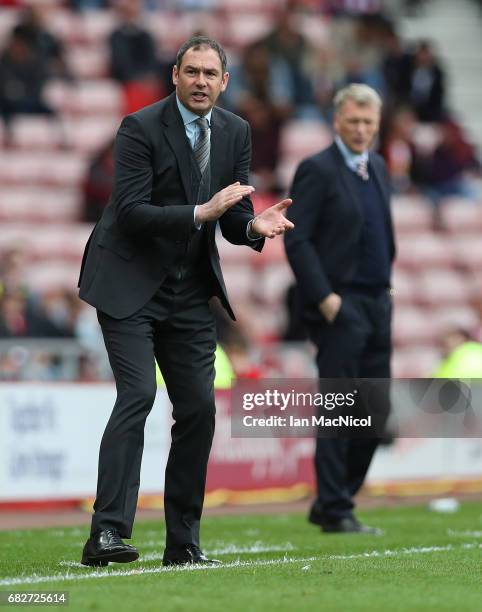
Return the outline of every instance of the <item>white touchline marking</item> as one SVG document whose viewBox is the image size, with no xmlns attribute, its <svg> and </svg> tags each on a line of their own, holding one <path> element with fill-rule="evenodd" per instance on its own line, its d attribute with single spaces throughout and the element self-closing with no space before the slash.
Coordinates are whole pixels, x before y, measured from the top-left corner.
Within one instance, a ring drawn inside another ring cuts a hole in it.
<svg viewBox="0 0 482 612">
<path fill-rule="evenodd" d="M 458 549 L 458 548 L 467 549 L 471 549 L 482 548 L 482 544 L 475 542 L 470 543 L 465 543 L 455 546 L 451 544 L 440 546 L 414 547 L 394 550 L 389 549 L 382 551 L 375 550 L 366 552 L 348 555 L 330 555 L 325 558 L 332 560 L 345 560 L 375 557 L 391 557 L 414 554 L 424 554 L 434 552 L 445 552 Z"/>
<path fill-rule="evenodd" d="M 155 574 L 172 572 L 195 571 L 208 571 L 220 569 L 226 569 L 250 567 L 272 566 L 297 563 L 304 563 L 317 560 L 317 557 L 301 558 L 291 558 L 286 556 L 280 559 L 270 560 L 242 561 L 239 560 L 219 565 L 210 566 L 206 565 L 193 565 L 147 568 L 148 567 L 139 567 L 135 569 L 127 570 L 89 570 L 85 567 L 86 573 L 80 574 L 74 573 L 56 574 L 48 576 L 40 576 L 36 574 L 29 576 L 12 577 L 6 578 L 0 580 L 0 586 L 11 586 L 27 584 L 39 584 L 49 582 L 58 582 L 97 579 L 113 577 Z"/>
<path fill-rule="evenodd" d="M 243 554 L 248 554 L 270 552 L 291 552 L 295 550 L 294 546 L 289 542 L 282 545 L 264 545 L 259 542 L 250 546 L 240 547 L 233 544 L 227 545 L 223 548 L 213 549 L 206 549 L 206 552 L 210 555 Z M 163 556 L 163 553 L 157 552 L 147 553 L 143 554 L 141 551 L 140 556 L 140 562 L 162 560 Z M 57 565 L 67 567 L 83 567 L 80 562 L 70 561 L 60 561 Z"/>
<path fill-rule="evenodd" d="M 482 531 L 478 530 L 475 531 L 467 530 L 460 531 L 449 529 L 448 528 L 447 535 L 451 536 L 462 537 L 467 537 L 482 538 Z"/>
<path fill-rule="evenodd" d="M 234 544 L 229 544 L 216 549 L 207 549 L 209 554 L 213 555 L 234 554 L 265 553 L 263 552 L 283 552 L 295 550 L 294 546 L 289 542 L 277 545 L 267 545 L 262 542 L 258 541 L 253 544 L 248 546 L 237 546 Z"/>
<path fill-rule="evenodd" d="M 94 569 L 90 570 L 81 566 L 87 573 L 60 573 L 49 576 L 41 576 L 34 574 L 29 576 L 9 577 L 0 580 L 0 586 L 12 586 L 26 584 L 39 584 L 49 582 L 58 582 L 97 579 L 122 576 L 129 576 L 188 571 L 227 569 L 235 568 L 268 566 L 328 560 L 348 560 L 360 558 L 374 558 L 393 557 L 405 555 L 424 554 L 434 552 L 446 552 L 459 549 L 482 549 L 482 543 L 476 542 L 468 542 L 457 545 L 447 544 L 449 545 L 404 548 L 395 550 L 371 551 L 349 555 L 332 555 L 303 558 L 293 558 L 285 556 L 281 559 L 245 561 L 238 560 L 214 566 L 198 565 L 193 565 L 149 568 L 144 566 L 129 570 L 100 570 Z M 65 561 L 61 563 L 69 567 L 77 568 L 80 564 Z M 305 571 L 309 566 L 300 568 Z"/>
</svg>

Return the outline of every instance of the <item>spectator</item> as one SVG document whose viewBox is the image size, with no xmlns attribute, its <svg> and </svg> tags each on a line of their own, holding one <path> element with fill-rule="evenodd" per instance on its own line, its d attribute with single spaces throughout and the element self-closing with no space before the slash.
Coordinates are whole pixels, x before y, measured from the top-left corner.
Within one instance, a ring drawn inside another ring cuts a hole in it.
<svg viewBox="0 0 482 612">
<path fill-rule="evenodd" d="M 0 298 L 0 338 L 23 337 L 62 337 L 68 335 L 65 331 L 58 327 L 51 321 L 48 318 L 41 308 L 36 307 L 29 302 L 23 293 L 17 291 L 12 293 L 4 292 Z"/>
<path fill-rule="evenodd" d="M 73 10 L 80 12 L 90 10 L 95 10 L 104 9 L 108 8 L 109 3 L 108 0 L 70 0 L 70 5 Z"/>
<path fill-rule="evenodd" d="M 111 61 L 111 75 L 124 86 L 125 98 L 125 113 L 131 113 L 140 108 L 156 101 L 164 95 L 161 85 L 160 76 L 160 66 L 157 56 L 155 43 L 150 33 L 140 25 L 142 3 L 138 0 L 121 0 L 116 6 L 120 20 L 120 24 L 112 33 L 109 40 Z"/>
<path fill-rule="evenodd" d="M 391 179 L 393 189 L 395 193 L 403 193 L 412 190 L 412 181 L 411 176 L 414 153 L 414 146 L 412 140 L 413 133 L 416 128 L 416 118 L 412 110 L 408 107 L 398 109 L 393 116 L 387 118 L 387 124 L 381 148 L 382 153 L 387 165 Z"/>
<path fill-rule="evenodd" d="M 306 111 L 311 112 L 315 105 L 314 94 L 309 75 L 313 52 L 307 41 L 297 27 L 297 1 L 289 0 L 283 8 L 279 9 L 274 27 L 268 35 L 259 41 L 260 45 L 266 49 L 270 60 L 283 60 L 290 71 L 294 92 L 294 104 L 297 110 L 302 114 Z"/>
<path fill-rule="evenodd" d="M 17 25 L 12 32 L 5 49 L 0 57 L 0 111 L 8 129 L 13 116 L 20 113 L 33 114 L 54 115 L 53 109 L 44 102 L 43 93 L 48 78 L 48 74 L 45 64 L 34 46 L 29 29 L 22 25 Z"/>
<path fill-rule="evenodd" d="M 284 61 L 279 59 L 271 60 L 267 51 L 262 43 L 256 43 L 246 48 L 240 70 L 234 72 L 233 84 L 234 94 L 231 102 L 236 105 L 233 109 L 250 123 L 252 134 L 252 153 L 251 168 L 253 184 L 261 191 L 277 191 L 276 169 L 279 159 L 280 132 L 284 122 L 292 112 L 294 99 L 294 86 L 289 69 Z"/>
<path fill-rule="evenodd" d="M 389 110 L 404 103 L 408 103 L 410 86 L 410 75 L 411 57 L 405 50 L 401 39 L 393 28 L 387 31 L 384 44 L 385 48 L 385 53 L 382 62 L 382 71 L 386 88 L 386 106 Z"/>
<path fill-rule="evenodd" d="M 440 127 L 440 140 L 433 151 L 427 155 L 417 152 L 412 165 L 412 177 L 414 182 L 431 200 L 435 208 L 438 208 L 441 199 L 450 196 L 457 196 L 471 199 L 477 197 L 465 175 L 465 171 L 477 169 L 479 165 L 474 149 L 465 139 L 461 129 L 453 120 L 445 120 Z"/>
<path fill-rule="evenodd" d="M 482 344 L 473 340 L 471 335 L 466 329 L 455 329 L 449 331 L 443 339 L 443 352 L 444 358 L 436 370 L 435 377 L 440 378 L 482 378 Z"/>
<path fill-rule="evenodd" d="M 413 106 L 420 121 L 425 122 L 438 122 L 442 120 L 444 116 L 445 104 L 445 77 L 441 67 L 435 57 L 430 43 L 426 41 L 421 41 L 412 57 L 409 78 L 409 100 Z"/>
<path fill-rule="evenodd" d="M 64 49 L 59 39 L 46 29 L 44 24 L 47 20 L 48 12 L 52 7 L 48 5 L 36 4 L 28 7 L 24 13 L 20 23 L 24 30 L 28 33 L 32 47 L 37 57 L 42 61 L 48 78 L 57 78 L 72 82 L 73 78 L 64 56 Z"/>
</svg>

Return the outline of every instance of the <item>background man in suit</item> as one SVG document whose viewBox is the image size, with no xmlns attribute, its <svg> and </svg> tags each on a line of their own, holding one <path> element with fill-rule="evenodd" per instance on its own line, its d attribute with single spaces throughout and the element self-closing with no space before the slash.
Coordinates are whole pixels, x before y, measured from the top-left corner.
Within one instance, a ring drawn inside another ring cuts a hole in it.
<svg viewBox="0 0 482 612">
<path fill-rule="evenodd" d="M 90 537 L 85 545 L 81 562 L 86 565 L 107 565 L 109 561 L 128 562 L 138 558 L 138 551 L 120 538 L 130 538 L 137 502 L 145 420 L 152 407 L 156 392 L 154 357 L 160 367 L 173 408 L 172 442 L 165 475 L 166 546 L 163 564 L 212 563 L 200 550 L 199 533 L 208 458 L 214 431 L 214 382 L 215 324 L 207 300 L 216 294 L 234 319 L 223 280 L 215 240 L 215 229 L 218 219 L 223 234 L 231 243 L 247 245 L 260 252 L 265 237 L 273 238 L 293 226 L 283 214 L 291 200 L 284 200 L 255 217 L 250 199 L 253 188 L 247 185 L 250 159 L 250 125 L 233 114 L 213 106 L 228 82 L 225 53 L 217 42 L 201 36 L 187 40 L 178 53 L 172 79 L 177 89 L 172 95 L 123 119 L 114 144 L 115 178 L 112 196 L 86 247 L 79 284 L 81 298 L 96 307 L 117 388 L 117 399 L 100 446 L 98 486 Z"/>
<path fill-rule="evenodd" d="M 317 346 L 317 365 L 320 378 L 390 378 L 391 321 L 390 274 L 395 250 L 389 202 L 389 179 L 382 157 L 367 151 L 379 129 L 381 101 L 377 93 L 366 85 L 352 84 L 338 92 L 335 98 L 335 142 L 325 150 L 303 161 L 297 169 L 291 192 L 296 204 L 289 217 L 296 225 L 296 230 L 285 237 L 286 253 L 295 275 L 303 307 L 304 318 L 310 338 Z M 317 479 L 317 498 L 308 518 L 327 532 L 376 532 L 358 521 L 353 514 L 353 497 L 362 485 L 378 442 L 376 439 L 317 438 L 315 462 Z"/>
</svg>

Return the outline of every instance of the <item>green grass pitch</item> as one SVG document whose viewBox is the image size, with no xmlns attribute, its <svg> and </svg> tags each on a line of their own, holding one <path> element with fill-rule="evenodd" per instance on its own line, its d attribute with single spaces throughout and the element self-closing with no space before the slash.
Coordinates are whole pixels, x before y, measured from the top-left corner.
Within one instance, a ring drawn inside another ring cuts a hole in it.
<svg viewBox="0 0 482 612">
<path fill-rule="evenodd" d="M 108 568 L 84 568 L 79 563 L 82 546 L 87 532 L 87 528 L 47 529 L 0 532 L 0 591 L 35 591 L 64 590 L 69 592 L 69 610 L 200 611 L 351 611 L 355 610 L 386 611 L 482 611 L 482 503 L 465 503 L 456 514 L 431 513 L 424 507 L 389 508 L 360 512 L 360 517 L 368 524 L 382 527 L 386 534 L 380 537 L 361 535 L 323 535 L 300 514 L 248 515 L 217 517 L 206 517 L 203 521 L 202 539 L 204 551 L 223 561 L 223 566 L 215 568 L 162 568 L 163 526 L 157 522 L 137 522 L 131 542 L 138 546 L 142 557 L 134 564 L 110 564 Z"/>
</svg>

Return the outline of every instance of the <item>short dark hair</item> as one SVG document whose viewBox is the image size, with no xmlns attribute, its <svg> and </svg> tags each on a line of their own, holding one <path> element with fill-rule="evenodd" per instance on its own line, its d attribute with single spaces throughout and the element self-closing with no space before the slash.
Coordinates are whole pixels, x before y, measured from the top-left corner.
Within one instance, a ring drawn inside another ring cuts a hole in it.
<svg viewBox="0 0 482 612">
<path fill-rule="evenodd" d="M 202 47 L 208 47 L 216 51 L 220 59 L 222 67 L 222 73 L 226 73 L 227 61 L 225 52 L 221 45 L 215 40 L 205 36 L 200 35 L 191 37 L 190 39 L 183 43 L 178 52 L 176 58 L 176 66 L 179 71 L 183 57 L 189 49 L 199 50 Z"/>
</svg>

